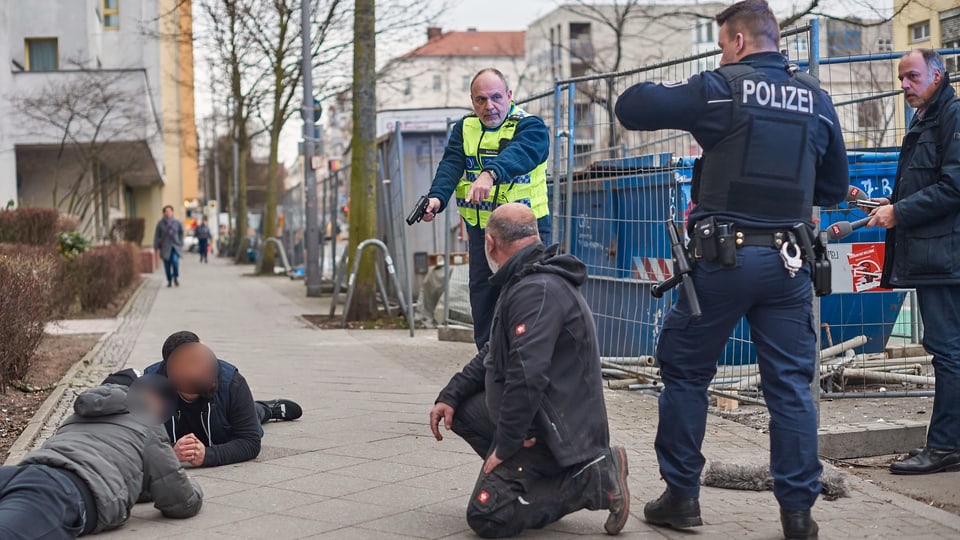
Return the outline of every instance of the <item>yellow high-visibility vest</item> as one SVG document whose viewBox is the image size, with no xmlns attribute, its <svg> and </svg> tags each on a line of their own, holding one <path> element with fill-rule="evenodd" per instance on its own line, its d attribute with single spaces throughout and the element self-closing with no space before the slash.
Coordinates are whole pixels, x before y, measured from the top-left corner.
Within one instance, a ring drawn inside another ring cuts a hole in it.
<svg viewBox="0 0 960 540">
<path fill-rule="evenodd" d="M 472 184 L 484 169 L 483 161 L 498 155 L 500 151 L 513 138 L 518 122 L 529 114 L 514 105 L 509 115 L 496 131 L 486 130 L 475 113 L 464 117 L 462 133 L 465 165 L 464 177 L 458 183 L 455 193 L 459 213 L 468 224 L 485 228 L 489 216 L 496 207 L 511 202 L 518 202 L 528 205 L 538 219 L 549 215 L 546 175 L 547 164 L 546 160 L 527 173 L 507 179 L 500 178 L 491 191 L 490 196 L 478 204 L 467 201 L 466 197 Z"/>
</svg>

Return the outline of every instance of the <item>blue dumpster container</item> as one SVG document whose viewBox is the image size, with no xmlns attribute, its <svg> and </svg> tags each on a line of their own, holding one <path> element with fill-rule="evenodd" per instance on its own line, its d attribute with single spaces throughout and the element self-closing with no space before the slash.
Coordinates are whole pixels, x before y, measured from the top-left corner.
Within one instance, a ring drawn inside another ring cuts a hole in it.
<svg viewBox="0 0 960 540">
<path fill-rule="evenodd" d="M 673 301 L 673 294 L 655 300 L 650 294 L 651 285 L 672 273 L 670 246 L 662 223 L 669 218 L 685 220 L 690 208 L 690 180 L 693 158 L 683 158 L 672 161 L 669 153 L 631 158 L 599 161 L 575 179 L 572 204 L 573 228 L 571 251 L 587 264 L 591 279 L 582 290 L 595 313 L 602 356 L 630 356 L 653 355 L 664 315 Z M 870 341 L 857 352 L 878 352 L 883 350 L 901 308 L 904 292 L 837 294 L 821 299 L 822 343 L 839 342 L 865 334 Z M 897 153 L 850 153 L 851 183 L 871 196 L 886 196 L 891 193 L 896 166 Z M 723 364 L 755 363 L 755 351 L 749 339 L 749 326 L 744 319 L 736 328 L 718 363 Z M 822 211 L 821 226 L 844 220 L 853 220 L 866 216 L 860 209 L 842 204 L 839 208 Z M 866 229 L 857 232 L 842 243 L 857 244 L 882 241 L 883 231 Z"/>
</svg>

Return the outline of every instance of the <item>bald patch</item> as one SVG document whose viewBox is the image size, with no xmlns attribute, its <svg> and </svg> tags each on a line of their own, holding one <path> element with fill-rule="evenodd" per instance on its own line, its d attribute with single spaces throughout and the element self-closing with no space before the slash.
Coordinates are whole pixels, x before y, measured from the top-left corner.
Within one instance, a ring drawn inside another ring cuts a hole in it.
<svg viewBox="0 0 960 540">
<path fill-rule="evenodd" d="M 499 207 L 492 212 L 487 223 L 486 231 L 498 241 L 509 244 L 521 239 L 533 237 L 539 237 L 537 219 L 531 208 L 521 203 L 509 203 Z"/>
</svg>

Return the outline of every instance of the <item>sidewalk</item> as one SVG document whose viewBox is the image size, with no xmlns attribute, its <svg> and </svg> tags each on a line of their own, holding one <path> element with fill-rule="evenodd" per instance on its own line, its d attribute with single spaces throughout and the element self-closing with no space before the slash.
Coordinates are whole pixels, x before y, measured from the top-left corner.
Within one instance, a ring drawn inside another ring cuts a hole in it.
<svg viewBox="0 0 960 540">
<path fill-rule="evenodd" d="M 476 538 L 465 524 L 464 509 L 481 462 L 452 432 L 441 443 L 432 440 L 426 418 L 438 391 L 452 373 L 469 360 L 473 345 L 437 342 L 435 331 L 419 331 L 413 340 L 404 331 L 318 331 L 297 318 L 303 313 L 327 313 L 329 300 L 304 298 L 302 282 L 243 276 L 251 267 L 236 267 L 217 258 L 202 267 L 190 256 L 183 263 L 181 288 L 161 289 L 159 276 L 153 274 L 144 293 L 156 297 L 145 311 L 126 366 L 142 368 L 158 359 L 163 338 L 180 329 L 192 329 L 224 359 L 237 364 L 258 398 L 288 397 L 304 405 L 304 417 L 299 421 L 266 425 L 262 453 L 255 462 L 190 472 L 200 481 L 206 496 L 200 516 L 184 521 L 166 520 L 150 505 L 137 505 L 129 522 L 120 530 L 102 536 L 109 539 L 196 538 L 210 539 L 245 538 L 280 540 L 298 538 L 373 539 L 433 538 Z M 627 446 L 630 460 L 633 515 L 622 538 L 780 538 L 778 510 L 772 494 L 703 488 L 701 503 L 705 525 L 693 534 L 652 528 L 640 520 L 643 502 L 662 492 L 653 451 L 657 399 L 625 391 L 606 392 L 614 443 Z M 824 538 L 960 538 L 960 518 L 851 477 L 854 497 L 833 502 L 819 501 L 815 511 Z M 740 424 L 710 416 L 704 453 L 708 459 L 743 462 L 767 461 L 767 436 Z M 601 537 L 605 513 L 582 511 L 546 529 L 525 534 L 525 538 Z"/>
</svg>

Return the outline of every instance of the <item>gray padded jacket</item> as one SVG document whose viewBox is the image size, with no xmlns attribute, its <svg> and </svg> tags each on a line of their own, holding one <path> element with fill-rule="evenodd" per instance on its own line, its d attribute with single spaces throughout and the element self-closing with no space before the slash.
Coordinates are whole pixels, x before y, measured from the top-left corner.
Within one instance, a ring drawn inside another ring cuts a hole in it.
<svg viewBox="0 0 960 540">
<path fill-rule="evenodd" d="M 109 384 L 84 391 L 74 402 L 74 413 L 62 425 L 39 449 L 29 453 L 20 464 L 39 464 L 69 470 L 85 481 L 96 501 L 98 522 L 94 532 L 118 528 L 128 519 L 130 510 L 138 501 L 153 501 L 156 508 L 169 518 L 187 518 L 197 515 L 202 505 L 202 490 L 196 482 L 188 477 L 178 460 L 161 425 L 151 425 L 138 415 L 131 413 L 127 403 L 127 386 Z"/>
</svg>

